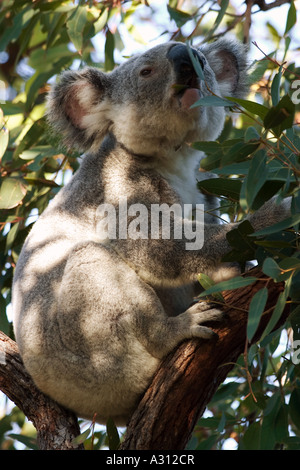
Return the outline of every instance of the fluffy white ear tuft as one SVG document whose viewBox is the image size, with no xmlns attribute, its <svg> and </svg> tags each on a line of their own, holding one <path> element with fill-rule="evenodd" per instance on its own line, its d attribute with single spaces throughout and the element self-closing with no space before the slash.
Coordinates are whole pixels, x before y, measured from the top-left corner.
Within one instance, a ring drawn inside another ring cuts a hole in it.
<svg viewBox="0 0 300 470">
<path fill-rule="evenodd" d="M 248 67 L 247 54 L 247 47 L 233 40 L 221 39 L 213 43 L 204 45 L 201 50 L 206 57 L 211 68 L 215 74 L 220 90 L 222 96 L 230 96 L 241 97 L 245 95 L 247 88 L 247 71 Z"/>
<path fill-rule="evenodd" d="M 83 151 L 99 146 L 110 125 L 108 110 L 109 108 L 108 103 L 107 90 L 109 86 L 109 80 L 107 75 L 94 68 L 88 68 L 78 72 L 74 72 L 68 71 L 62 74 L 60 81 L 52 90 L 48 95 L 47 106 L 47 118 L 52 127 L 61 134 L 65 145 L 69 147 L 76 147 L 78 150 Z"/>
</svg>

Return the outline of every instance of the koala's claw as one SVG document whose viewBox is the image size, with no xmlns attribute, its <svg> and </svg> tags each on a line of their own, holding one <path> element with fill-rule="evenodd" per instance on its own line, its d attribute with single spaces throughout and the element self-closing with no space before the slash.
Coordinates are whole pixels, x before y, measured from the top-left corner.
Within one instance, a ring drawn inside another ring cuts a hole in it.
<svg viewBox="0 0 300 470">
<path fill-rule="evenodd" d="M 206 302 L 198 302 L 189 307 L 184 313 L 188 318 L 189 323 L 190 327 L 191 336 L 200 338 L 205 339 L 215 339 L 219 336 L 212 330 L 208 327 L 202 325 L 205 323 L 216 321 L 220 322 L 226 318 L 226 314 L 225 314 L 220 310 L 213 305 Z"/>
<path fill-rule="evenodd" d="M 224 320 L 225 316 L 224 312 L 217 308 L 215 304 L 204 302 L 197 302 L 187 309 L 186 313 L 191 313 L 189 314 L 197 315 L 198 323 L 198 324 L 203 323 L 210 321 L 220 321 Z"/>
<path fill-rule="evenodd" d="M 192 332 L 192 337 L 195 337 L 203 339 L 214 340 L 218 339 L 218 334 L 216 333 L 211 329 L 207 327 L 203 326 L 198 326 L 194 328 L 193 328 L 191 332 Z"/>
</svg>

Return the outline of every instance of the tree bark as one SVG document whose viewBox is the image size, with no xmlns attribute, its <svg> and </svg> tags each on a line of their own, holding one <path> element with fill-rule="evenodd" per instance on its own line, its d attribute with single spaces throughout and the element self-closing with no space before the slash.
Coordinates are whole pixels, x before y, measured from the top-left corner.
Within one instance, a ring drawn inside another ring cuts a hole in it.
<svg viewBox="0 0 300 470">
<path fill-rule="evenodd" d="M 226 307 L 224 311 L 228 312 L 228 320 L 213 329 L 218 335 L 217 341 L 208 341 L 192 340 L 184 342 L 173 352 L 165 358 L 140 402 L 129 422 L 125 436 L 120 448 L 124 450 L 181 450 L 185 448 L 196 423 L 219 386 L 223 382 L 241 354 L 245 351 L 246 341 L 247 315 L 250 302 L 254 294 L 263 287 L 267 285 L 269 296 L 264 315 L 255 336 L 254 341 L 260 337 L 271 315 L 279 294 L 283 289 L 283 284 L 275 283 L 264 276 L 259 270 L 255 269 L 250 274 L 261 278 L 252 285 L 223 293 Z M 287 317 L 286 310 L 280 321 L 281 325 Z"/>
<path fill-rule="evenodd" d="M 249 273 L 259 279 L 252 285 L 231 291 L 224 292 L 225 304 L 224 311 L 228 313 L 228 318 L 219 326 L 211 325 L 213 329 L 218 335 L 218 339 L 211 341 L 190 340 L 183 343 L 165 358 L 155 375 L 128 424 L 126 435 L 119 450 L 180 450 L 185 448 L 196 423 L 219 386 L 223 382 L 241 353 L 245 351 L 246 339 L 247 315 L 250 302 L 254 294 L 265 285 L 268 289 L 269 296 L 265 314 L 255 336 L 254 341 L 261 335 L 276 303 L 278 296 L 283 289 L 283 283 L 275 283 L 264 275 L 257 268 Z M 63 450 L 82 449 L 84 446 L 74 444 L 73 440 L 80 433 L 76 417 L 73 413 L 57 404 L 38 390 L 24 367 L 15 342 L 0 332 L 0 388 L 24 413 L 37 429 L 39 448 L 44 450 L 57 449 Z M 283 324 L 288 312 L 284 313 L 279 323 Z"/>
<path fill-rule="evenodd" d="M 38 390 L 26 370 L 19 354 L 17 344 L 3 333 L 0 331 L 0 390 L 22 410 L 27 418 L 32 421 L 37 431 L 37 438 L 39 449 L 44 450 L 65 450 L 82 449 L 83 445 L 78 445 L 73 442 L 74 438 L 78 436 L 80 432 L 76 416 L 71 412 L 62 407 Z"/>
</svg>

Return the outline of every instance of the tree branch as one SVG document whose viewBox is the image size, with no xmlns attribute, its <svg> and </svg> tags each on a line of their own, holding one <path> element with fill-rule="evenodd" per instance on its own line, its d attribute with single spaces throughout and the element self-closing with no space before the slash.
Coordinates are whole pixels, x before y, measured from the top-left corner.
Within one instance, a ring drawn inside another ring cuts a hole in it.
<svg viewBox="0 0 300 470">
<path fill-rule="evenodd" d="M 266 4 L 265 0 L 258 0 L 254 1 L 254 4 L 258 5 L 261 11 L 266 11 L 274 8 L 279 7 L 284 4 L 289 4 L 291 3 L 290 0 L 275 0 L 271 3 Z M 246 3 L 248 3 L 248 0 L 247 1 Z"/>
<path fill-rule="evenodd" d="M 224 380 L 239 357 L 244 351 L 246 343 L 247 311 L 253 295 L 261 288 L 267 286 L 269 293 L 267 306 L 268 314 L 264 315 L 254 341 L 261 335 L 276 303 L 279 294 L 283 289 L 283 284 L 276 284 L 270 280 L 266 282 L 266 278 L 258 269 L 251 270 L 251 275 L 261 278 L 256 283 L 246 287 L 222 293 L 228 306 L 226 310 L 230 318 L 217 328 L 213 328 L 219 337 L 217 341 L 206 341 L 192 340 L 181 344 L 179 348 L 166 357 L 154 377 L 151 384 L 141 400 L 129 423 L 125 437 L 121 446 L 121 450 L 177 450 L 184 449 L 196 423 L 219 386 Z M 282 325 L 287 315 L 286 311 L 281 319 Z"/>
<path fill-rule="evenodd" d="M 62 407 L 38 390 L 26 370 L 20 357 L 16 343 L 0 331 L 0 388 L 24 413 L 27 418 L 32 421 L 37 431 L 37 439 L 40 450 L 65 450 L 82 449 L 83 445 L 77 445 L 73 443 L 74 438 L 79 435 L 80 432 L 76 416 L 71 412 Z"/>
</svg>

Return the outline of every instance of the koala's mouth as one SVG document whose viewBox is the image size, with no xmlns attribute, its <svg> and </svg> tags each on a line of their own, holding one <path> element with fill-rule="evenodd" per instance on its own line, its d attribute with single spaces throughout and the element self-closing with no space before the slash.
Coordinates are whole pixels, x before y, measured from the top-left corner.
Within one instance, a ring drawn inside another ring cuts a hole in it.
<svg viewBox="0 0 300 470">
<path fill-rule="evenodd" d="M 199 84 L 198 80 L 193 77 L 193 78 L 189 80 L 187 84 L 175 84 L 171 87 L 174 89 L 174 95 L 178 100 L 180 105 L 182 109 L 188 110 L 194 103 L 200 99 L 200 91 Z"/>
</svg>

